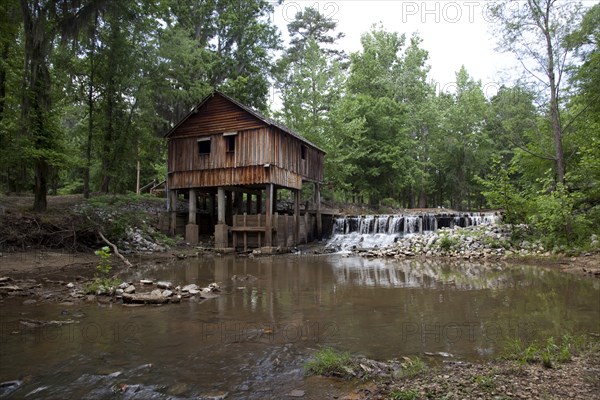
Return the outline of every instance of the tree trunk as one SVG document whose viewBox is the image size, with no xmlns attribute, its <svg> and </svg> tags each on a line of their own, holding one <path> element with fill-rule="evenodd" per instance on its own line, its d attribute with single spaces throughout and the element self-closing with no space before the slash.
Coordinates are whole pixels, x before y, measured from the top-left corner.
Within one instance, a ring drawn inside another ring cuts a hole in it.
<svg viewBox="0 0 600 400">
<path fill-rule="evenodd" d="M 426 208 L 427 206 L 427 200 L 425 191 L 422 188 L 419 193 L 418 208 Z"/>
<path fill-rule="evenodd" d="M 2 121 L 5 101 L 6 93 L 6 75 L 7 77 L 6 68 L 5 62 L 0 65 L 0 121 Z M 8 41 L 2 49 L 2 55 L 1 53 L 2 60 L 8 60 L 9 51 L 10 47 Z"/>
<path fill-rule="evenodd" d="M 83 192 L 85 198 L 89 198 L 90 194 L 90 180 L 91 160 L 91 156 L 93 136 L 94 101 L 93 95 L 94 81 L 94 68 L 95 36 L 95 29 L 97 21 L 97 17 L 94 22 L 94 25 L 90 40 L 91 44 L 91 48 L 89 56 L 90 60 L 90 72 L 88 92 L 88 107 L 89 117 L 88 124 L 88 132 L 85 153 L 85 164 L 83 180 L 84 186 Z"/>
<path fill-rule="evenodd" d="M 542 29 L 546 42 L 546 50 L 548 58 L 548 66 L 547 75 L 549 79 L 550 91 L 550 103 L 551 125 L 553 134 L 553 138 L 555 146 L 555 156 L 557 179 L 559 183 L 564 184 L 564 177 L 566 169 L 565 161 L 562 144 L 562 129 L 560 119 L 560 114 L 558 100 L 558 87 L 555 74 L 555 66 L 554 49 L 551 36 L 551 29 L 549 25 L 551 2 L 548 2 L 544 11 L 543 22 L 538 20 L 538 26 Z"/>
<path fill-rule="evenodd" d="M 40 12 L 37 16 L 30 10 L 29 5 L 25 0 L 20 0 L 23 17 L 25 42 L 25 95 L 23 99 L 22 109 L 23 123 L 27 132 L 33 139 L 33 147 L 37 154 L 33 159 L 35 176 L 34 199 L 33 210 L 38 211 L 45 211 L 47 207 L 47 187 L 50 165 L 45 152 L 52 149 L 54 140 L 52 131 L 48 130 L 49 122 L 49 113 L 51 109 L 51 80 L 47 60 L 50 46 L 47 29 L 47 24 L 45 12 Z"/>
</svg>

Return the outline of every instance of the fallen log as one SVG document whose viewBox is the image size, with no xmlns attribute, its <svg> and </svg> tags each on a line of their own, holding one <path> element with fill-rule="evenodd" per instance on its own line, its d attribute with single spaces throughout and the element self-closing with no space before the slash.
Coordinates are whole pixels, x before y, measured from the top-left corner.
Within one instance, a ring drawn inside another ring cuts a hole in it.
<svg viewBox="0 0 600 400">
<path fill-rule="evenodd" d="M 121 260 L 127 268 L 133 267 L 132 263 L 119 253 L 117 246 L 109 241 L 102 233 L 102 232 L 98 231 L 98 233 L 102 240 L 107 244 L 112 247 L 114 254 L 121 259 Z"/>
<path fill-rule="evenodd" d="M 164 304 L 169 302 L 169 298 L 160 296 L 156 296 L 148 293 L 144 294 L 130 294 L 124 293 L 122 296 L 124 303 L 143 304 Z"/>
</svg>

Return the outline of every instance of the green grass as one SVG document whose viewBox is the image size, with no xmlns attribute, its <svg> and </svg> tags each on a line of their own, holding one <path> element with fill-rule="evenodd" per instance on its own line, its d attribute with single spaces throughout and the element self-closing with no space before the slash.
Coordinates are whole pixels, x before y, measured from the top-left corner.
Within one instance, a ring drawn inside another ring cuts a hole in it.
<svg viewBox="0 0 600 400">
<path fill-rule="evenodd" d="M 521 364 L 531 363 L 529 364 L 540 363 L 547 368 L 555 368 L 557 364 L 569 362 L 573 355 L 577 354 L 590 345 L 590 343 L 585 336 L 573 336 L 569 334 L 564 334 L 558 342 L 552 337 L 548 338 L 545 342 L 536 341 L 526 344 L 519 339 L 513 339 L 508 341 L 502 354 L 502 358 L 519 361 Z"/>
<path fill-rule="evenodd" d="M 352 368 L 352 361 L 349 353 L 345 352 L 345 353 L 338 352 L 330 348 L 325 348 L 316 352 L 311 360 L 307 361 L 304 367 L 307 374 L 330 376 L 343 376 L 348 375 L 347 369 Z"/>
<path fill-rule="evenodd" d="M 403 376 L 412 377 L 422 372 L 427 368 L 425 363 L 418 357 L 408 359 L 405 363 L 402 364 L 402 372 Z"/>
<path fill-rule="evenodd" d="M 116 289 L 118 285 L 122 283 L 122 280 L 115 278 L 105 278 L 97 277 L 86 286 L 86 293 L 91 294 L 103 294 L 112 295 Z"/>
<path fill-rule="evenodd" d="M 478 387 L 484 390 L 489 391 L 495 389 L 494 377 L 487 375 L 477 375 L 472 378 L 474 383 L 476 383 Z"/>
<path fill-rule="evenodd" d="M 419 398 L 419 392 L 415 390 L 399 390 L 395 391 L 392 391 L 388 397 L 392 400 L 415 400 Z"/>
<path fill-rule="evenodd" d="M 441 249 L 445 251 L 448 251 L 457 246 L 459 242 L 459 240 L 455 238 L 452 238 L 446 235 L 442 235 L 438 243 Z"/>
</svg>

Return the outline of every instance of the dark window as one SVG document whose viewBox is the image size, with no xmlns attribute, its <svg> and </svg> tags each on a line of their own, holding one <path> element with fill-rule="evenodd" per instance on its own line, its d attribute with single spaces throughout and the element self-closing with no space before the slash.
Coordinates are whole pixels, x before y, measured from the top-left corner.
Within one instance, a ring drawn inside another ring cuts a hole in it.
<svg viewBox="0 0 600 400">
<path fill-rule="evenodd" d="M 302 145 L 301 146 L 301 159 L 304 160 L 306 159 L 306 146 Z"/>
<path fill-rule="evenodd" d="M 209 155 L 211 151 L 211 140 L 200 140 L 202 141 L 198 141 L 198 151 L 200 155 Z"/>
<path fill-rule="evenodd" d="M 227 153 L 231 153 L 235 152 L 235 135 L 230 135 L 232 136 L 225 136 L 226 142 L 226 149 Z"/>
</svg>

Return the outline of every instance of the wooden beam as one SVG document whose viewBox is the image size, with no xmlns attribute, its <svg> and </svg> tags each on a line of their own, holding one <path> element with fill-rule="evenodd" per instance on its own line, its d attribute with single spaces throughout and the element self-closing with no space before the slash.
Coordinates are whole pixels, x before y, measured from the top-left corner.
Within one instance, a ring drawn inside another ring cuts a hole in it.
<svg viewBox="0 0 600 400">
<path fill-rule="evenodd" d="M 194 188 L 190 188 L 189 191 L 189 208 L 188 223 L 191 224 L 196 224 L 196 214 L 197 210 L 196 208 L 197 202 L 196 191 Z"/>
<path fill-rule="evenodd" d="M 225 224 L 225 192 L 222 186 L 218 188 L 217 197 L 217 211 L 218 215 L 217 222 L 219 224 Z"/>
<path fill-rule="evenodd" d="M 267 184 L 266 187 L 265 211 L 266 217 L 265 247 L 272 247 L 272 225 L 273 203 L 273 184 Z"/>
<path fill-rule="evenodd" d="M 295 246 L 299 244 L 299 227 L 300 221 L 299 217 L 300 209 L 300 191 L 296 189 L 293 190 L 294 204 L 294 228 L 293 226 L 294 231 L 293 235 L 294 245 Z"/>
<path fill-rule="evenodd" d="M 176 234 L 177 216 L 176 218 L 177 198 L 177 190 L 173 189 L 169 189 L 169 209 L 170 215 L 169 230 L 171 235 L 173 236 Z"/>
<path fill-rule="evenodd" d="M 317 237 L 320 241 L 322 238 L 322 229 L 321 206 L 320 184 L 316 181 L 314 184 L 314 194 L 315 200 L 314 198 L 316 213 L 317 236 Z"/>
<path fill-rule="evenodd" d="M 246 194 L 246 209 L 245 213 L 247 214 L 251 214 L 252 196 L 252 194 L 248 192 Z"/>
</svg>

